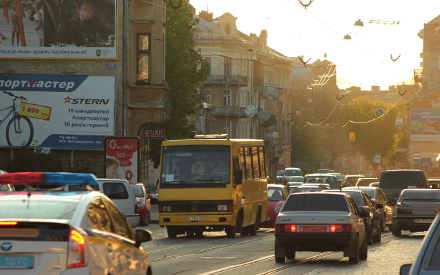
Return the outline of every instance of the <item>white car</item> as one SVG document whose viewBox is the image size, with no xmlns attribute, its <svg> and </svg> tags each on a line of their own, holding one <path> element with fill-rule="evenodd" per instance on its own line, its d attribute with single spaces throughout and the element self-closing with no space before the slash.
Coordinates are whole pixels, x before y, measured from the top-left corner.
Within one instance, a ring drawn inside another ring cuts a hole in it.
<svg viewBox="0 0 440 275">
<path fill-rule="evenodd" d="M 277 218 L 275 228 L 275 261 L 282 264 L 286 259 L 294 259 L 297 251 L 312 251 L 316 252 L 331 251 L 344 251 L 344 257 L 349 257 L 349 263 L 357 263 L 361 260 L 366 260 L 368 251 L 366 233 L 363 217 L 369 216 L 369 212 L 359 212 L 354 201 L 349 194 L 342 193 L 303 192 L 290 194 Z"/>
<path fill-rule="evenodd" d="M 121 211 L 107 196 L 100 192 L 88 191 L 58 191 L 53 188 L 61 189 L 67 184 L 97 184 L 96 178 L 90 174 L 56 173 L 24 173 L 0 174 L 0 184 L 31 184 L 25 192 L 3 192 L 0 196 L 0 266 L 1 274 L 21 275 L 32 274 L 61 274 L 66 275 L 89 274 L 152 274 L 149 256 L 141 247 L 141 243 L 151 240 L 151 234 L 146 229 L 137 229 L 135 233 Z"/>
<path fill-rule="evenodd" d="M 91 187 L 95 190 L 99 191 L 103 193 L 112 200 L 125 215 L 131 226 L 133 227 L 137 226 L 140 222 L 140 217 L 137 211 L 137 201 L 133 191 L 128 181 L 120 179 L 116 179 L 98 178 L 97 184 L 89 185 Z M 63 189 L 66 191 L 85 191 L 86 187 L 84 185 L 80 185 L 68 185 Z"/>
</svg>

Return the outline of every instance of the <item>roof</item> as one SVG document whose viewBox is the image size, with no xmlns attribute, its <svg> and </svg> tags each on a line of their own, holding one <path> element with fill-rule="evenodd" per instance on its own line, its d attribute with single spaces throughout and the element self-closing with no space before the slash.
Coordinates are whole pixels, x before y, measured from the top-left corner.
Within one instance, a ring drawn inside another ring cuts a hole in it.
<svg viewBox="0 0 440 275">
<path fill-rule="evenodd" d="M 267 184 L 268 187 L 284 187 L 284 185 L 282 184 Z"/>
</svg>

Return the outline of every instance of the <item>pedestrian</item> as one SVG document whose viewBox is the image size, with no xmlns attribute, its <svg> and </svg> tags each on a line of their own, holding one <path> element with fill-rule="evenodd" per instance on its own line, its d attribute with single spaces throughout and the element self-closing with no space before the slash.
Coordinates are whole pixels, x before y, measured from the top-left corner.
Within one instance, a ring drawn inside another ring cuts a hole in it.
<svg viewBox="0 0 440 275">
<path fill-rule="evenodd" d="M 12 34 L 11 45 L 14 46 L 14 41 L 16 37 L 16 43 L 18 48 L 20 40 L 19 24 L 18 26 L 18 23 L 19 17 L 16 12 L 16 7 L 15 3 L 12 3 L 11 6 L 11 11 L 9 17 L 11 21 L 11 32 Z"/>
<path fill-rule="evenodd" d="M 34 18 L 36 23 L 35 32 L 36 33 L 38 38 L 39 38 L 39 47 L 43 47 L 44 41 L 44 17 L 43 4 L 41 1 L 37 1 L 36 4 L 36 10 L 37 10 Z"/>
</svg>

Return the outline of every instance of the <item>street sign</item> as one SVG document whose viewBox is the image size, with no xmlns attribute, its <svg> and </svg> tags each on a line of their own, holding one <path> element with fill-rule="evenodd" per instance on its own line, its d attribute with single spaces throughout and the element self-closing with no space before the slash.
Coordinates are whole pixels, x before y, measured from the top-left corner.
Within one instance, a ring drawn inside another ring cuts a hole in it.
<svg viewBox="0 0 440 275">
<path fill-rule="evenodd" d="M 350 132 L 349 135 L 349 140 L 350 142 L 354 142 L 355 140 L 355 132 Z"/>
<path fill-rule="evenodd" d="M 396 127 L 403 127 L 403 117 L 396 117 Z"/>
<path fill-rule="evenodd" d="M 431 159 L 429 158 L 421 158 L 421 167 L 430 167 L 430 163 Z"/>
<path fill-rule="evenodd" d="M 373 163 L 381 163 L 381 154 L 375 154 L 373 157 Z"/>
<path fill-rule="evenodd" d="M 414 162 L 420 162 L 420 152 L 414 152 Z"/>
<path fill-rule="evenodd" d="M 163 128 L 146 128 L 144 132 L 144 138 L 149 139 L 165 139 L 165 129 Z"/>
<path fill-rule="evenodd" d="M 375 117 L 379 117 L 383 115 L 384 114 L 384 110 L 380 108 L 377 108 L 374 112 Z"/>
</svg>

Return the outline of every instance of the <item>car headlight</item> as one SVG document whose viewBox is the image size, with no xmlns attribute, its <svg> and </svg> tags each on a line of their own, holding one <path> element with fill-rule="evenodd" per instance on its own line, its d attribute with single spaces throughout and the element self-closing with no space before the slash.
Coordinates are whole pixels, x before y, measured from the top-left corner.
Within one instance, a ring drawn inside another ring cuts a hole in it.
<svg viewBox="0 0 440 275">
<path fill-rule="evenodd" d="M 278 206 L 274 208 L 274 211 L 277 213 L 279 213 L 282 207 Z"/>
<path fill-rule="evenodd" d="M 170 212 L 171 210 L 171 206 L 163 206 L 162 210 L 165 212 Z"/>
<path fill-rule="evenodd" d="M 232 211 L 232 205 L 218 205 L 218 211 Z"/>
</svg>

